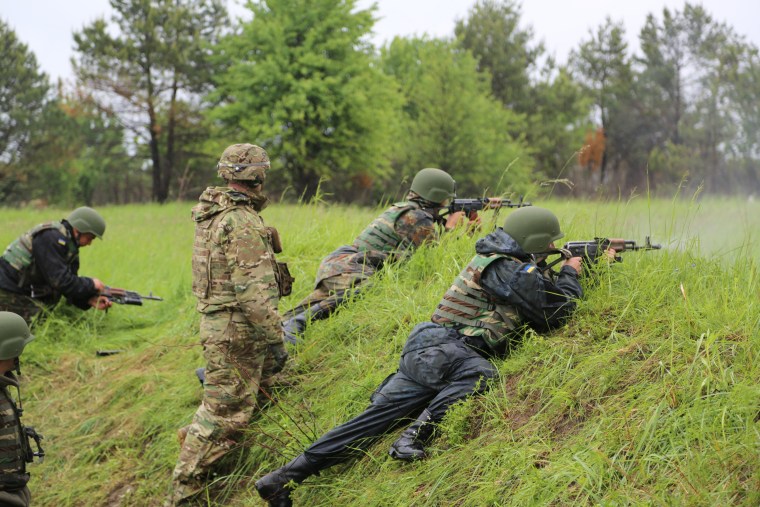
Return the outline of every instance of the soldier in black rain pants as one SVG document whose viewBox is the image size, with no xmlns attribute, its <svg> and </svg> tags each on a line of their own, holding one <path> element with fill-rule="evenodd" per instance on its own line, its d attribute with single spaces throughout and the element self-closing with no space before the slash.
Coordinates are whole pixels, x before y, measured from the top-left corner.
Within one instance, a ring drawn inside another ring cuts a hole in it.
<svg viewBox="0 0 760 507">
<path fill-rule="evenodd" d="M 410 461 L 426 457 L 424 445 L 438 422 L 452 404 L 470 395 L 482 393 L 497 374 L 497 369 L 489 359 L 501 357 L 507 352 L 518 328 L 527 324 L 540 332 L 560 326 L 575 309 L 575 301 L 583 295 L 578 279 L 582 261 L 577 257 L 565 260 L 555 281 L 545 276 L 538 264 L 542 253 L 554 248 L 553 242 L 563 236 L 556 216 L 548 210 L 526 206 L 508 215 L 503 227 L 478 240 L 475 257 L 457 277 L 442 299 L 429 322 L 417 325 L 410 334 L 402 352 L 398 371 L 387 378 L 372 395 L 370 406 L 355 418 L 327 432 L 291 462 L 261 478 L 256 484 L 257 492 L 272 506 L 291 506 L 290 490 L 286 486 L 291 480 L 298 483 L 366 448 L 380 435 L 414 418 L 390 449 L 391 456 L 397 459 Z"/>
</svg>

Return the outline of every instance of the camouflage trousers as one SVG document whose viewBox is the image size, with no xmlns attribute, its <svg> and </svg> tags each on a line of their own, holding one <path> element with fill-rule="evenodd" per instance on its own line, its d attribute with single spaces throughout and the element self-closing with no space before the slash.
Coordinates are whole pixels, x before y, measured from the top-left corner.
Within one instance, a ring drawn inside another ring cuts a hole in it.
<svg viewBox="0 0 760 507">
<path fill-rule="evenodd" d="M 327 318 L 347 299 L 358 294 L 360 290 L 365 290 L 370 284 L 369 277 L 360 273 L 345 273 L 324 279 L 320 281 L 314 291 L 305 298 L 295 307 L 284 314 L 283 329 L 286 341 L 290 343 L 296 343 L 305 330 L 308 321 Z"/>
<path fill-rule="evenodd" d="M 0 311 L 6 311 L 15 313 L 19 315 L 29 324 L 33 318 L 46 308 L 43 303 L 24 295 L 10 292 L 0 289 Z"/>
<path fill-rule="evenodd" d="M 206 363 L 206 377 L 202 402 L 189 426 L 185 428 L 186 434 L 173 475 L 173 503 L 178 504 L 195 496 L 202 491 L 219 460 L 238 447 L 238 441 L 254 415 L 267 400 L 275 361 L 267 343 L 248 322 L 242 312 L 220 312 L 202 315 L 200 332 Z"/>
</svg>

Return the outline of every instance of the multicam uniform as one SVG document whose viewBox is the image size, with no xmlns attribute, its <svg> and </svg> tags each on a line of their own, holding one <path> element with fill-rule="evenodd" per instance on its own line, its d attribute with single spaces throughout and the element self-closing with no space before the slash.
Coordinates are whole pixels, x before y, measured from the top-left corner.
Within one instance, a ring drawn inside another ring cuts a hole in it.
<svg viewBox="0 0 760 507">
<path fill-rule="evenodd" d="M 272 229 L 265 226 L 258 213 L 266 204 L 265 196 L 255 197 L 224 187 L 210 187 L 201 195 L 199 204 L 192 209 L 196 228 L 193 255 L 193 292 L 198 297 L 197 309 L 201 314 L 200 334 L 207 366 L 203 400 L 187 432 L 174 473 L 174 502 L 179 503 L 201 489 L 212 466 L 231 450 L 237 438 L 266 398 L 265 391 L 277 369 L 276 350 L 283 347 L 281 324 L 277 309 L 280 293 L 278 284 L 280 277 L 272 246 Z"/>
<path fill-rule="evenodd" d="M 11 243 L 0 258 L 0 311 L 9 311 L 19 314 L 28 322 L 45 307 L 50 308 L 56 305 L 63 294 L 70 303 L 84 310 L 91 308 L 87 301 L 98 293 L 91 278 L 77 276 L 79 265 L 79 247 L 74 237 L 72 227 L 66 220 L 38 225 Z"/>
<path fill-rule="evenodd" d="M 284 323 L 285 339 L 291 343 L 296 343 L 299 336 L 304 331 L 307 320 L 327 318 L 346 298 L 358 293 L 360 287 L 367 288 L 371 277 L 382 267 L 385 262 L 402 260 L 410 256 L 414 250 L 426 241 L 435 241 L 439 237 L 435 228 L 433 215 L 415 199 L 395 204 L 378 217 L 363 230 L 351 245 L 342 246 L 323 259 L 317 271 L 314 291 L 286 314 Z"/>
<path fill-rule="evenodd" d="M 457 278 L 440 303 L 430 322 L 417 325 L 411 332 L 402 352 L 398 371 L 387 378 L 376 390 L 367 409 L 353 419 L 329 431 L 306 449 L 303 454 L 257 483 L 260 494 L 266 498 L 266 485 L 270 480 L 274 485 L 281 478 L 299 482 L 367 447 L 387 430 L 416 416 L 416 420 L 406 431 L 413 429 L 415 436 L 422 427 L 431 428 L 430 422 L 438 422 L 453 403 L 471 394 L 483 392 L 487 387 L 487 380 L 497 376 L 497 370 L 489 359 L 506 353 L 515 328 L 526 325 L 542 330 L 558 326 L 575 310 L 575 299 L 583 295 L 574 268 L 563 266 L 555 282 L 545 277 L 529 255 L 524 252 L 513 238 L 500 229 L 477 241 L 477 254 Z"/>
<path fill-rule="evenodd" d="M 0 505 L 12 507 L 27 507 L 30 503 L 31 496 L 27 484 L 30 475 L 26 472 L 26 465 L 28 453 L 27 441 L 23 434 L 19 411 L 16 406 L 14 401 L 8 390 L 9 387 L 18 387 L 18 381 L 10 372 L 5 375 L 0 375 Z"/>
</svg>

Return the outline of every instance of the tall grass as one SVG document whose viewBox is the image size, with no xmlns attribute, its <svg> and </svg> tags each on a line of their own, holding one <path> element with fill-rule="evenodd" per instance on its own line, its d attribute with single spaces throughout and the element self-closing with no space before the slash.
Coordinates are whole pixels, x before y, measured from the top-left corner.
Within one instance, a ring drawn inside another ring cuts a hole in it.
<svg viewBox="0 0 760 507">
<path fill-rule="evenodd" d="M 399 463 L 386 455 L 395 434 L 384 437 L 365 454 L 309 480 L 293 494 L 296 505 L 756 505 L 760 503 L 760 413 L 758 229 L 760 204 L 728 200 L 650 201 L 640 198 L 627 201 L 541 203 L 559 214 L 569 240 L 610 236 L 663 243 L 663 251 L 630 253 L 586 286 L 586 296 L 568 327 L 546 335 L 528 334 L 508 358 L 497 363 L 501 376 L 485 396 L 468 399 L 449 412 L 431 446 L 432 458 L 416 464 Z M 83 250 L 81 274 L 99 277 L 111 285 L 162 295 L 164 302 L 148 302 L 142 307 L 114 307 L 108 312 L 83 312 L 61 305 L 48 320 L 34 329 L 37 339 L 23 356 L 24 421 L 35 426 L 46 436 L 48 459 L 31 467 L 35 505 L 161 505 L 166 497 L 178 451 L 175 430 L 190 421 L 202 394 L 192 370 L 202 364 L 189 265 L 193 234 L 188 204 L 103 207 L 108 226 L 105 240 Z M 419 251 L 405 265 L 388 267 L 366 292 L 330 318 L 308 326 L 304 343 L 291 350 L 292 360 L 279 379 L 274 404 L 253 421 L 245 439 L 250 449 L 237 456 L 218 503 L 232 506 L 262 505 L 252 486 L 256 478 L 293 457 L 318 435 L 364 410 L 374 386 L 395 369 L 406 335 L 416 323 L 426 320 L 452 279 L 472 255 L 475 238 L 454 232 L 437 246 Z M 262 213 L 269 224 L 278 226 L 284 241 L 284 258 L 297 278 L 294 294 L 280 303 L 285 311 L 311 290 L 315 270 L 323 255 L 353 238 L 378 210 L 306 204 L 271 207 Z M 65 211 L 2 210 L 4 244 L 35 223 L 65 215 Z M 120 355 L 96 357 L 96 349 L 120 349 Z"/>
</svg>

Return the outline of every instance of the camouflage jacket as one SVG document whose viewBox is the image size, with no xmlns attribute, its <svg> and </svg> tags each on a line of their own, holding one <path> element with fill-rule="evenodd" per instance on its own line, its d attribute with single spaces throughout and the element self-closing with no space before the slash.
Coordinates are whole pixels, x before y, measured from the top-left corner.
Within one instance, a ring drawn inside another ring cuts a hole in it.
<svg viewBox="0 0 760 507">
<path fill-rule="evenodd" d="M 26 485 L 30 477 L 26 472 L 26 458 L 27 454 L 26 439 L 23 434 L 18 410 L 14 401 L 8 390 L 9 387 L 18 387 L 18 381 L 12 374 L 0 375 L 0 490 L 5 491 L 19 489 Z"/>
<path fill-rule="evenodd" d="M 315 287 L 323 280 L 330 277 L 346 273 L 356 274 L 358 278 L 365 278 L 371 275 L 389 260 L 393 261 L 406 258 L 417 248 L 424 243 L 438 240 L 438 234 L 435 227 L 433 217 L 427 210 L 418 208 L 413 202 L 395 203 L 387 210 L 365 228 L 353 244 L 340 247 L 323 259 L 318 269 L 315 283 Z M 366 242 L 361 242 L 361 246 L 356 243 L 366 234 L 368 229 L 374 228 L 379 224 L 389 229 L 392 227 L 394 235 L 398 236 L 399 240 L 395 248 L 387 248 L 383 251 L 367 248 Z M 385 223 L 389 216 L 396 215 L 398 208 L 409 207 L 397 217 L 393 223 Z"/>
<path fill-rule="evenodd" d="M 272 230 L 266 227 L 258 213 L 264 200 L 224 187 L 209 187 L 201 195 L 198 204 L 191 210 L 196 229 L 192 260 L 193 278 L 193 291 L 198 299 L 197 310 L 202 313 L 210 313 L 222 310 L 237 310 L 243 313 L 251 325 L 265 334 L 268 343 L 282 343 L 282 333 L 277 309 L 279 298 L 276 261 L 272 245 Z"/>
</svg>

